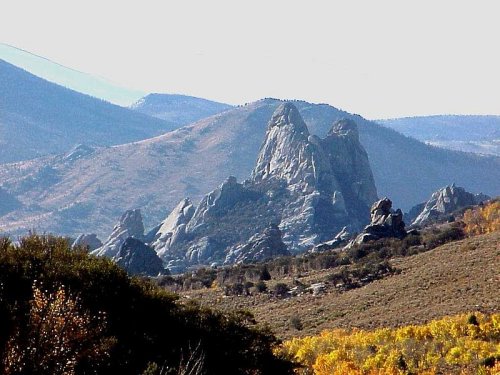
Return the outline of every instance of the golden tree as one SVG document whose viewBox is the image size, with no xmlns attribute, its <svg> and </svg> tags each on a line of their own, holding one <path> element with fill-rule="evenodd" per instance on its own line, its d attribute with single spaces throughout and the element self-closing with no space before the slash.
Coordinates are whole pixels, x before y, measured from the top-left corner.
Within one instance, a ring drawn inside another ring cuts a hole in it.
<svg viewBox="0 0 500 375">
<path fill-rule="evenodd" d="M 5 375 L 22 374 L 53 374 L 70 375 L 75 374 L 76 367 L 83 361 L 96 365 L 105 358 L 113 340 L 104 337 L 103 333 L 106 325 L 106 319 L 104 313 L 99 313 L 94 316 L 82 309 L 80 298 L 70 295 L 62 285 L 54 292 L 43 291 L 35 282 L 33 286 L 33 298 L 30 302 L 30 310 L 27 325 L 19 326 L 8 342 L 6 355 L 4 361 L 4 371 Z"/>
</svg>

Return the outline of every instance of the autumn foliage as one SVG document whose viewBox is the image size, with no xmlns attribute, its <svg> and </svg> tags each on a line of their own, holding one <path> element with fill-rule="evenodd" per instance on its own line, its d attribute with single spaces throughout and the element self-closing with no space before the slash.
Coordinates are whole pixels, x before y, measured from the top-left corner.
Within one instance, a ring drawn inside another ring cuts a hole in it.
<svg viewBox="0 0 500 375">
<path fill-rule="evenodd" d="M 483 206 L 480 206 L 476 208 L 467 210 L 464 214 L 463 220 L 465 224 L 465 232 L 469 235 L 476 235 L 489 233 L 500 230 L 500 200 L 496 200 L 490 202 Z"/>
<path fill-rule="evenodd" d="M 27 324 L 17 326 L 15 332 L 8 342 L 4 363 L 4 371 L 6 375 L 17 374 L 49 374 L 73 375 L 77 364 L 83 361 L 96 363 L 104 360 L 109 349 L 113 344 L 113 340 L 104 338 L 103 334 L 106 322 L 104 313 L 94 316 L 82 309 L 80 298 L 70 295 L 62 285 L 54 292 L 45 291 L 35 284 L 33 288 L 33 298 L 30 302 L 30 311 Z"/>
<path fill-rule="evenodd" d="M 324 331 L 318 336 L 291 339 L 282 345 L 282 352 L 294 358 L 304 366 L 298 373 L 303 374 L 330 375 L 346 375 L 371 374 L 375 375 L 418 374 L 480 374 L 489 375 L 498 374 L 500 370 L 500 313 L 489 316 L 477 313 L 444 318 L 422 325 L 410 325 L 395 329 L 383 328 L 372 331 L 356 330 L 347 331 L 339 329 Z"/>
</svg>

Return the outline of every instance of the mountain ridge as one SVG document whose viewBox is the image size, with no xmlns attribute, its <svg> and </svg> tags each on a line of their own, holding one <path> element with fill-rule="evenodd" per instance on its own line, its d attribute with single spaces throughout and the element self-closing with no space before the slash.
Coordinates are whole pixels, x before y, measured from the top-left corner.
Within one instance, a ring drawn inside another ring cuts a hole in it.
<svg viewBox="0 0 500 375">
<path fill-rule="evenodd" d="M 183 197 L 189 196 L 196 203 L 212 188 L 231 175 L 243 180 L 250 174 L 265 134 L 267 121 L 281 101 L 273 99 L 264 99 L 247 105 L 234 108 L 165 134 L 137 142 L 105 148 L 96 147 L 95 152 L 70 162 L 62 160 L 62 155 L 42 158 L 25 162 L 0 165 L 0 185 L 23 206 L 0 217 L 0 230 L 14 234 L 24 233 L 29 229 L 74 235 L 93 232 L 104 238 L 117 219 L 127 209 L 141 208 L 145 219 L 145 226 L 150 228 L 163 219 Z M 437 189 L 453 181 L 470 191 L 481 192 L 493 196 L 500 194 L 500 158 L 480 156 L 435 148 L 364 119 L 324 104 L 317 105 L 301 101 L 293 101 L 313 135 L 325 136 L 334 121 L 343 118 L 353 119 L 358 125 L 360 141 L 367 151 L 379 195 L 391 197 L 395 206 L 407 210 L 416 204 L 425 200 Z"/>
<path fill-rule="evenodd" d="M 66 152 L 76 144 L 84 144 L 102 146 L 110 146 L 139 140 L 164 133 L 175 128 L 174 124 L 142 114 L 66 88 L 37 77 L 0 59 L 0 144 L 0 163 L 12 162 L 30 159 L 45 155 Z"/>
</svg>

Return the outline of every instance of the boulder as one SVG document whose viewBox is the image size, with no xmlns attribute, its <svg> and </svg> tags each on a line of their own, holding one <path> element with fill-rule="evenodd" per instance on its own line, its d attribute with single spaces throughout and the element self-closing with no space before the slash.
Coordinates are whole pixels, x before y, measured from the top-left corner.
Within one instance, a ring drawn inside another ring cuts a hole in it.
<svg viewBox="0 0 500 375">
<path fill-rule="evenodd" d="M 347 245 L 350 247 L 355 244 L 359 244 L 383 238 L 397 238 L 401 239 L 406 237 L 407 233 L 405 229 L 405 224 L 403 220 L 403 212 L 399 209 L 394 211 L 392 208 L 392 201 L 386 197 L 372 204 L 371 213 L 371 221 L 357 237 Z"/>
<path fill-rule="evenodd" d="M 72 248 L 79 246 L 87 248 L 90 252 L 102 246 L 103 245 L 99 238 L 98 238 L 96 234 L 92 233 L 90 234 L 80 234 L 75 240 L 72 245 Z"/>
<path fill-rule="evenodd" d="M 145 244 L 141 241 L 132 237 L 128 237 L 121 245 L 118 253 L 115 258 L 117 265 L 123 268 L 131 275 L 156 276 L 166 273 L 162 261 L 153 249 Z"/>
</svg>

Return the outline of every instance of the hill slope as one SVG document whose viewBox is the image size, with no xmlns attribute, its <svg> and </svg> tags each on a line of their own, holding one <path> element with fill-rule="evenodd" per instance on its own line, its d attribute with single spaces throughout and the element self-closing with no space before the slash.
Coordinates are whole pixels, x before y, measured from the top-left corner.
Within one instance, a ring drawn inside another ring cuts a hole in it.
<svg viewBox="0 0 500 375">
<path fill-rule="evenodd" d="M 0 229 L 12 233 L 25 232 L 28 228 L 75 235 L 81 232 L 95 232 L 103 239 L 124 211 L 131 208 L 142 208 L 147 228 L 155 225 L 165 218 L 181 199 L 188 196 L 196 203 L 208 192 L 215 188 L 231 174 L 241 180 L 248 177 L 254 166 L 271 115 L 281 102 L 273 99 L 266 99 L 241 107 L 235 108 L 166 134 L 139 142 L 88 151 L 77 151 L 78 157 L 59 156 L 0 166 L 0 181 L 3 188 L 23 204 L 23 208 L 8 213 L 0 218 Z M 472 192 L 483 192 L 492 196 L 500 194 L 500 159 L 450 151 L 432 147 L 366 120 L 359 116 L 346 113 L 328 105 L 318 105 L 298 101 L 294 102 L 312 134 L 324 137 L 335 121 L 346 117 L 355 120 L 358 126 L 361 143 L 366 149 L 373 172 L 379 196 L 390 196 L 395 206 L 405 209 L 425 200 L 436 189 L 453 181 Z"/>
<path fill-rule="evenodd" d="M 434 116 L 414 117 L 381 120 L 377 120 L 378 123 L 393 129 L 401 133 L 433 145 L 455 150 L 495 155 L 500 156 L 500 116 L 485 116 L 471 115 L 467 116 L 459 115 L 438 115 Z"/>
<path fill-rule="evenodd" d="M 127 106 L 136 101 L 144 95 L 144 93 L 136 90 L 127 89 L 113 84 L 101 78 L 69 68 L 42 57 L 6 44 L 0 43 L 0 59 L 12 64 L 46 80 L 79 92 L 123 106 Z"/>
<path fill-rule="evenodd" d="M 211 101 L 206 99 L 183 95 L 173 94 L 158 94 L 149 94 L 130 106 L 130 108 L 141 113 L 168 121 L 180 125 L 186 125 L 232 108 L 232 106 L 222 103 Z"/>
<path fill-rule="evenodd" d="M 356 327 L 366 329 L 390 327 L 421 323 L 440 317 L 473 311 L 488 313 L 499 312 L 500 301 L 497 286 L 500 281 L 498 274 L 500 266 L 499 248 L 500 232 L 495 232 L 490 234 L 478 236 L 438 247 L 431 251 L 408 257 L 394 259 L 390 263 L 403 272 L 370 283 L 360 288 L 341 293 L 331 289 L 327 294 L 316 296 L 308 294 L 286 299 L 277 299 L 265 294 L 258 294 L 250 296 L 232 296 L 221 299 L 222 291 L 206 290 L 184 293 L 193 298 L 201 299 L 202 304 L 224 309 L 238 308 L 249 309 L 260 323 L 267 323 L 283 338 L 316 334 L 323 330 L 336 327 L 343 328 Z M 299 318 L 304 328 L 300 331 L 295 330 L 290 323 L 292 317 Z M 310 279 L 327 275 L 329 271 L 320 271 L 316 274 L 304 275 Z M 280 281 L 291 282 L 288 278 Z"/>
<path fill-rule="evenodd" d="M 119 144 L 143 139 L 163 133 L 172 129 L 173 125 L 165 121 L 147 116 L 62 87 L 39 78 L 0 59 L 0 163 L 29 159 L 51 153 L 65 152 L 76 144 L 82 143 L 102 146 Z"/>
</svg>

